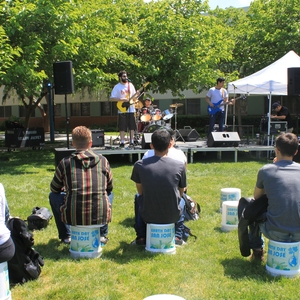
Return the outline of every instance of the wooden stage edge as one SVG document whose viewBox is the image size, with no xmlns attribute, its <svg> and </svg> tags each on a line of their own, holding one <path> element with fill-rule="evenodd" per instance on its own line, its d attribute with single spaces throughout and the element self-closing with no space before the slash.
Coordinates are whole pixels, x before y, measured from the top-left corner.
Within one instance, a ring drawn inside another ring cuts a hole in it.
<svg viewBox="0 0 300 300">
<path fill-rule="evenodd" d="M 260 159 L 261 153 L 265 152 L 269 152 L 274 150 L 274 146 L 270 146 L 258 145 L 250 143 L 249 145 L 241 142 L 237 147 L 230 146 L 216 147 L 208 147 L 206 140 L 196 140 L 198 141 L 188 142 L 176 141 L 176 148 L 180 149 L 184 152 L 188 159 L 189 164 L 194 162 L 194 154 L 198 152 L 217 152 L 217 159 L 221 160 L 222 156 L 222 152 L 232 152 L 234 155 L 234 162 L 238 162 L 238 152 L 256 152 L 257 159 Z M 129 155 L 129 161 L 132 162 L 132 155 L 137 154 L 139 159 L 141 159 L 143 155 L 148 149 L 142 149 L 140 145 L 135 146 L 134 149 L 128 149 L 125 144 L 125 149 L 121 149 L 117 146 L 113 146 L 109 150 L 110 146 L 102 147 L 103 148 L 94 147 L 92 148 L 94 152 L 104 155 Z"/>
</svg>

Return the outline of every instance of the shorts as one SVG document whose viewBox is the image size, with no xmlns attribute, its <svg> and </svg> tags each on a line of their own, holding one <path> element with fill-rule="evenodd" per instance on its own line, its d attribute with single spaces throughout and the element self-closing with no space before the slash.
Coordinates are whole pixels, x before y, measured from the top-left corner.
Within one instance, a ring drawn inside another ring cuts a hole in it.
<svg viewBox="0 0 300 300">
<path fill-rule="evenodd" d="M 135 120 L 134 113 L 122 113 L 118 115 L 119 121 L 118 123 L 119 131 L 136 130 L 136 124 Z"/>
</svg>

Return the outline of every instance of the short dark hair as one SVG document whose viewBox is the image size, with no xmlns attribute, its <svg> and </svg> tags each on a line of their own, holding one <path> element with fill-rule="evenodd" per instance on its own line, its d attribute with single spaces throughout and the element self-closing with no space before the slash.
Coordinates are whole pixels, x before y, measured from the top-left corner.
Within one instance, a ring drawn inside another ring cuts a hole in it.
<svg viewBox="0 0 300 300">
<path fill-rule="evenodd" d="M 217 83 L 225 81 L 226 80 L 222 77 L 218 77 L 220 78 L 217 78 Z"/>
<path fill-rule="evenodd" d="M 169 132 L 165 129 L 158 129 L 156 130 L 155 130 L 151 137 L 151 142 L 155 150 L 162 152 L 168 149 L 171 140 L 171 136 Z"/>
<path fill-rule="evenodd" d="M 127 76 L 127 72 L 124 70 L 123 70 L 119 72 L 118 75 L 119 78 L 122 77 L 123 74 L 126 74 Z"/>
<path fill-rule="evenodd" d="M 295 134 L 291 133 L 282 133 L 276 138 L 275 143 L 276 141 L 276 148 L 280 151 L 283 156 L 294 156 L 296 152 L 298 149 L 299 142 L 298 138 Z"/>
</svg>

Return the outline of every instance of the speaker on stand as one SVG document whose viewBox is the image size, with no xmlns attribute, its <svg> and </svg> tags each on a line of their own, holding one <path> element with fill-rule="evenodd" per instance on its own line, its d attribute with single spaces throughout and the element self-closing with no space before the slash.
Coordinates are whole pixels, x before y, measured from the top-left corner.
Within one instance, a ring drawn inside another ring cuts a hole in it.
<svg viewBox="0 0 300 300">
<path fill-rule="evenodd" d="M 296 132 L 297 137 L 298 135 L 299 124 L 298 126 L 299 119 L 299 111 L 300 91 L 300 68 L 295 68 L 288 68 L 288 80 L 287 84 L 288 96 L 296 96 L 298 97 L 297 102 L 297 117 Z"/>
<path fill-rule="evenodd" d="M 55 94 L 60 95 L 65 95 L 65 102 L 66 120 L 66 124 L 67 144 L 67 148 L 69 148 L 69 120 L 67 106 L 67 94 L 71 94 L 74 93 L 74 86 L 72 68 L 72 61 L 59 61 L 61 62 L 57 62 L 53 63 L 54 84 Z"/>
</svg>

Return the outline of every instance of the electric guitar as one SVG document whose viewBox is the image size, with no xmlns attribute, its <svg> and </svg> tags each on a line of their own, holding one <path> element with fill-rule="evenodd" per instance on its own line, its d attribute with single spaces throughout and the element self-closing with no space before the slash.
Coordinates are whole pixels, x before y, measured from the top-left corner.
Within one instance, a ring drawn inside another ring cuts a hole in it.
<svg viewBox="0 0 300 300">
<path fill-rule="evenodd" d="M 234 99 L 230 100 L 229 101 L 224 103 L 222 98 L 219 102 L 218 102 L 214 104 L 214 107 L 212 107 L 209 105 L 208 104 L 207 110 L 210 115 L 214 115 L 215 114 L 219 111 L 221 111 L 221 107 L 224 106 L 228 105 L 235 100 L 241 100 L 239 99 L 245 100 L 247 97 L 247 95 L 243 95 L 239 97 Z"/>
<path fill-rule="evenodd" d="M 132 97 L 130 97 L 128 101 L 121 101 L 121 100 L 117 102 L 117 108 L 123 113 L 125 113 L 129 107 L 130 105 L 135 104 L 139 102 L 139 99 L 136 97 L 141 95 L 140 94 L 142 91 L 150 82 L 147 82 L 143 84 L 141 88 L 137 91 L 136 92 Z"/>
</svg>

